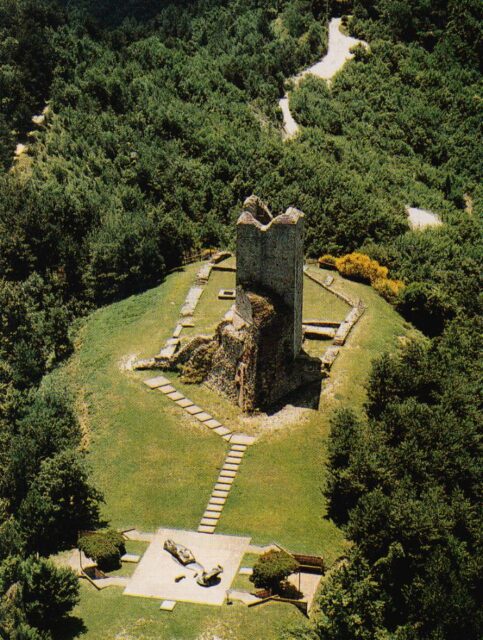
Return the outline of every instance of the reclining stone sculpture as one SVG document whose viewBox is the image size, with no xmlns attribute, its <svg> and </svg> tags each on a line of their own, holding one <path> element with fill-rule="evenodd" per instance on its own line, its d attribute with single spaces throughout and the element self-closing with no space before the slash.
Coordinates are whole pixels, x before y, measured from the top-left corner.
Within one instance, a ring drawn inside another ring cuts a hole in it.
<svg viewBox="0 0 483 640">
<path fill-rule="evenodd" d="M 211 586 L 216 580 L 223 571 L 223 567 L 220 565 L 218 565 L 209 571 L 203 570 L 201 574 L 199 574 L 196 580 L 200 586 Z"/>
<path fill-rule="evenodd" d="M 184 566 L 196 562 L 195 558 L 193 554 L 189 549 L 182 545 L 177 543 L 170 539 L 167 539 L 164 543 L 163 548 L 171 554 L 175 558 Z"/>
<path fill-rule="evenodd" d="M 170 539 L 166 539 L 164 543 L 163 548 L 167 551 L 184 566 L 191 564 L 196 564 L 200 571 L 195 575 L 197 584 L 207 587 L 212 585 L 223 571 L 223 567 L 221 565 L 217 565 L 209 571 L 206 571 L 206 569 L 196 561 L 194 554 L 187 548 L 183 545 L 177 543 Z M 186 576 L 179 576 L 174 580 L 177 582 Z"/>
</svg>

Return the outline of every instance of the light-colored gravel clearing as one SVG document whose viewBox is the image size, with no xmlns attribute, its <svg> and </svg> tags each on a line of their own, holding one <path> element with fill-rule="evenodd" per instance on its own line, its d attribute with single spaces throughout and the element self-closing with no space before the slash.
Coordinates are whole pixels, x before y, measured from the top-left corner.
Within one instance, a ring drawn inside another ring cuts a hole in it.
<svg viewBox="0 0 483 640">
<path fill-rule="evenodd" d="M 443 224 L 439 216 L 431 211 L 415 207 L 406 207 L 409 225 L 414 230 L 420 230 L 429 227 L 441 226 Z"/>
</svg>

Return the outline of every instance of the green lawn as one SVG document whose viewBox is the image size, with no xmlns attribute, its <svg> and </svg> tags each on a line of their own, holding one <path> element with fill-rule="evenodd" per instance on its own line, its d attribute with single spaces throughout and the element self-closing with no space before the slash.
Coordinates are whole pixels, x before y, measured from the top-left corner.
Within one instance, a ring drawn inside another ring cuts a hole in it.
<svg viewBox="0 0 483 640">
<path fill-rule="evenodd" d="M 296 622 L 303 622 L 303 615 L 294 606 L 275 603 L 270 603 L 249 609 L 241 603 L 220 607 L 205 606 L 183 603 L 178 603 L 172 613 L 159 611 L 159 600 L 123 596 L 121 588 L 111 587 L 99 592 L 82 580 L 81 585 L 81 603 L 74 611 L 74 616 L 70 623 L 70 629 L 65 627 L 57 640 L 69 640 L 76 637 L 85 640 L 201 640 L 217 637 L 229 640 L 277 640 L 282 630 Z"/>
<path fill-rule="evenodd" d="M 89 458 L 94 471 L 94 479 L 106 497 L 105 515 L 114 527 L 135 527 L 152 531 L 161 525 L 194 528 L 198 524 L 225 453 L 225 442 L 188 418 L 159 392 L 151 391 L 140 382 L 150 374 L 121 371 L 123 359 L 133 354 L 153 355 L 170 334 L 178 316 L 180 304 L 193 279 L 196 267 L 191 266 L 183 272 L 170 275 L 162 286 L 99 310 L 92 315 L 80 333 L 80 345 L 68 369 L 71 381 L 78 393 L 80 410 L 86 415 L 89 434 Z"/>
<path fill-rule="evenodd" d="M 171 274 L 161 286 L 92 313 L 80 331 L 76 351 L 65 371 L 66 379 L 76 392 L 79 413 L 86 433 L 94 480 L 104 493 L 106 501 L 104 513 L 113 527 L 135 527 L 151 531 L 161 526 L 195 529 L 203 512 L 226 451 L 226 442 L 187 416 L 159 392 L 149 390 L 140 382 L 151 373 L 123 371 L 123 364 L 131 355 L 146 356 L 157 353 L 176 323 L 180 307 L 200 265 L 192 265 L 180 272 Z M 248 450 L 219 523 L 219 533 L 251 534 L 254 543 L 278 542 L 291 550 L 323 554 L 329 564 L 345 549 L 342 533 L 324 517 L 325 505 L 322 490 L 330 412 L 342 404 L 360 408 L 365 396 L 364 386 L 372 359 L 386 349 L 395 348 L 398 336 L 405 334 L 409 328 L 388 304 L 367 286 L 343 281 L 344 290 L 363 299 L 369 308 L 343 349 L 322 392 L 319 411 L 295 408 L 295 417 L 281 423 L 277 417 L 243 417 L 236 407 L 203 386 L 181 384 L 174 374 L 170 374 L 179 389 L 232 429 L 260 434 L 259 441 Z M 206 630 L 233 626 L 235 640 L 258 638 L 277 638 L 277 630 L 302 616 L 293 608 L 277 605 L 251 609 L 238 605 L 217 609 L 179 603 L 172 614 L 160 613 L 156 601 L 124 597 L 117 587 L 99 593 L 83 583 L 81 603 L 77 611 L 87 626 L 86 640 L 118 637 L 195 639 Z M 233 274 L 217 272 L 204 292 L 197 310 L 197 331 L 214 327 L 228 304 L 216 300 L 217 289 L 233 285 Z M 311 283 L 307 288 L 304 315 L 341 320 L 348 308 L 337 299 Z M 333 286 L 340 286 L 339 276 Z"/>
</svg>

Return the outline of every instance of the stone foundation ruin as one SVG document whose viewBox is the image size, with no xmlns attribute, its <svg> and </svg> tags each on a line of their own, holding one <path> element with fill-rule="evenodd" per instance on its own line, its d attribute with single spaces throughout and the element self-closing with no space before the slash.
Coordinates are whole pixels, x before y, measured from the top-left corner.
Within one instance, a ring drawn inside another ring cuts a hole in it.
<svg viewBox="0 0 483 640">
<path fill-rule="evenodd" d="M 303 250 L 304 214 L 294 207 L 274 218 L 265 204 L 256 196 L 249 196 L 237 223 L 237 239 L 236 302 L 217 327 L 214 337 L 199 336 L 194 338 L 176 354 L 175 363 L 189 381 L 203 382 L 222 393 L 246 412 L 270 407 L 303 384 L 321 381 L 320 360 L 309 356 L 302 350 Z"/>
</svg>

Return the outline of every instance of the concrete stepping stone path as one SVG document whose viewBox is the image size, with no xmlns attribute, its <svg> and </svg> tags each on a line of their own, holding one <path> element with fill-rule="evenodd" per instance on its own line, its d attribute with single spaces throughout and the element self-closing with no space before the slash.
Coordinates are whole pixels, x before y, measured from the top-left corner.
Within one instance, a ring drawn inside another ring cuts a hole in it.
<svg viewBox="0 0 483 640">
<path fill-rule="evenodd" d="M 237 474 L 243 457 L 248 445 L 235 444 L 230 447 L 221 470 L 218 480 L 215 484 L 206 509 L 200 522 L 198 529 L 199 532 L 210 533 L 214 533 L 224 507 L 229 496 L 229 492 Z M 206 530 L 206 526 L 214 526 L 213 531 Z M 207 523 L 207 519 L 212 519 L 212 524 Z"/>
<path fill-rule="evenodd" d="M 144 384 L 148 386 L 149 388 L 153 389 L 166 385 L 170 384 L 169 380 L 163 376 L 159 376 L 152 378 L 145 380 L 144 379 Z"/>
<path fill-rule="evenodd" d="M 169 394 L 175 392 L 176 390 L 172 385 L 168 384 L 169 385 L 165 385 L 158 388 L 158 390 L 165 394 Z"/>
<path fill-rule="evenodd" d="M 187 398 L 172 385 L 170 380 L 163 376 L 159 376 L 143 381 L 149 388 L 159 390 L 170 400 L 186 413 L 227 441 L 230 445 L 221 469 L 198 527 L 198 532 L 209 534 L 214 533 L 230 491 L 232 485 L 236 477 L 247 448 L 255 442 L 255 437 L 240 433 L 234 433 L 217 420 L 210 414 Z"/>
</svg>

